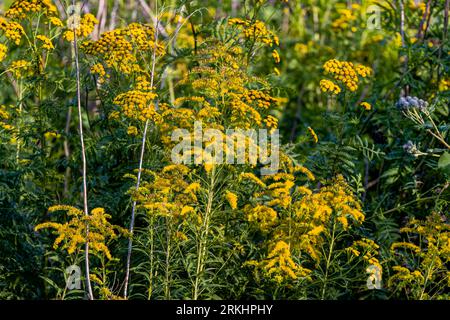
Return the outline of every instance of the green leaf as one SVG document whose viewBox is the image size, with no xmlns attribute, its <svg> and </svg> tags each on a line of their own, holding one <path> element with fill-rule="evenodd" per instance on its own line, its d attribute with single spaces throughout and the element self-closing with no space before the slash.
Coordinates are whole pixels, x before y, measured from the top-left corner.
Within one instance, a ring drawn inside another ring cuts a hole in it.
<svg viewBox="0 0 450 320">
<path fill-rule="evenodd" d="M 449 174 L 450 176 L 450 153 L 446 152 L 440 156 L 438 163 L 438 168 L 447 174 Z"/>
</svg>

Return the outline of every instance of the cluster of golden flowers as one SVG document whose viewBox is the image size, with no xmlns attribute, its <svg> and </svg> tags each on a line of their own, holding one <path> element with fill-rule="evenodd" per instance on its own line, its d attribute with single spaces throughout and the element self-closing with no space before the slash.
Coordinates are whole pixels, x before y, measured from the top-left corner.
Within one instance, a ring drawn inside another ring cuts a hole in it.
<svg viewBox="0 0 450 320">
<path fill-rule="evenodd" d="M 331 25 L 333 29 L 342 30 L 346 30 L 350 28 L 351 27 L 352 32 L 356 32 L 356 27 L 353 25 L 357 19 L 357 17 L 354 12 L 360 10 L 361 6 L 358 4 L 353 4 L 352 3 L 351 8 L 340 8 L 337 10 L 340 16 L 335 20 L 333 21 Z"/>
<path fill-rule="evenodd" d="M 55 48 L 54 47 L 50 39 L 47 37 L 43 35 L 37 35 L 36 38 L 42 42 L 42 48 L 47 50 L 51 50 Z"/>
<path fill-rule="evenodd" d="M 202 189 L 200 183 L 188 181 L 190 169 L 183 165 L 174 165 L 165 166 L 160 172 L 156 172 L 149 170 L 143 170 L 144 178 L 139 189 L 135 191 L 134 187 L 130 189 L 133 199 L 137 201 L 139 207 L 145 209 L 148 214 L 170 218 L 181 219 L 181 222 L 190 221 L 196 223 L 202 220 L 201 215 L 195 208 L 198 203 L 197 193 Z"/>
<path fill-rule="evenodd" d="M 380 271 L 383 269 L 377 256 L 379 255 L 379 246 L 372 240 L 367 238 L 363 238 L 360 240 L 354 241 L 352 245 L 345 250 L 355 257 L 362 257 L 368 264 L 377 266 Z"/>
<path fill-rule="evenodd" d="M 63 27 L 64 25 L 62 21 L 58 18 L 58 17 L 52 16 L 48 18 L 49 22 L 53 25 L 57 27 Z"/>
<path fill-rule="evenodd" d="M 450 286 L 450 271 L 448 266 L 450 261 L 450 226 L 447 216 L 434 212 L 424 220 L 413 219 L 403 228 L 400 231 L 408 236 L 407 241 L 394 243 L 391 247 L 392 253 L 398 258 L 399 264 L 393 267 L 394 273 L 389 280 L 388 285 L 406 289 L 413 294 L 415 299 L 430 299 L 432 295 L 444 295 Z M 441 286 L 431 286 L 437 283 Z"/>
<path fill-rule="evenodd" d="M 57 14 L 57 7 L 53 4 L 51 0 L 16 0 L 9 8 L 5 13 L 5 16 L 12 19 L 22 19 L 26 18 L 28 14 L 33 13 L 42 12 L 47 16 L 51 16 Z"/>
<path fill-rule="evenodd" d="M 421 0 L 409 0 L 408 6 L 411 10 L 416 11 L 414 10 L 419 10 L 422 15 L 425 13 L 427 5 L 426 5 L 425 1 Z"/>
<path fill-rule="evenodd" d="M 336 95 L 340 93 L 341 92 L 341 88 L 337 85 L 335 84 L 331 81 L 326 79 L 322 79 L 320 82 L 320 87 L 323 92 L 328 92 L 332 93 Z"/>
<path fill-rule="evenodd" d="M 301 195 L 300 199 L 293 203 L 292 208 L 295 213 L 291 221 L 295 227 L 291 234 L 292 242 L 297 244 L 299 250 L 304 251 L 316 262 L 320 261 L 321 254 L 319 248 L 324 239 L 320 236 L 324 232 L 329 232 L 330 228 L 341 228 L 346 231 L 354 224 L 359 224 L 363 222 L 365 218 L 358 200 L 353 194 L 349 187 L 342 176 L 337 176 L 327 186 L 320 188 L 316 193 L 304 186 L 296 187 L 296 192 Z"/>
<path fill-rule="evenodd" d="M 7 39 L 8 39 L 17 45 L 19 45 L 21 38 L 24 33 L 24 30 L 22 26 L 18 23 L 14 21 L 8 21 L 4 18 L 0 16 L 0 30 L 2 30 Z"/>
<path fill-rule="evenodd" d="M 230 206 L 233 210 L 237 209 L 238 203 L 238 196 L 234 193 L 230 191 L 227 190 L 225 193 L 225 198 Z"/>
<path fill-rule="evenodd" d="M 358 89 L 359 77 L 366 78 L 372 74 L 372 68 L 361 65 L 355 65 L 351 62 L 344 61 L 340 61 L 336 59 L 332 59 L 328 61 L 323 65 L 326 74 L 331 74 L 335 80 L 342 82 L 352 93 Z M 321 87 L 324 92 L 327 91 L 337 94 L 340 92 L 340 88 L 331 81 L 323 79 L 320 83 Z"/>
<path fill-rule="evenodd" d="M 141 121 L 145 121 L 150 120 L 156 123 L 160 123 L 162 119 L 160 114 L 157 111 L 153 100 L 158 96 L 152 92 L 148 92 L 137 90 L 131 90 L 124 93 L 118 95 L 113 101 L 113 103 L 121 107 L 124 115 L 129 118 L 136 119 Z"/>
<path fill-rule="evenodd" d="M 88 35 L 91 34 L 95 27 L 98 23 L 98 21 L 95 16 L 89 13 L 82 15 L 79 25 L 75 28 L 75 32 L 77 37 L 78 38 L 90 36 Z M 63 38 L 68 41 L 74 41 L 75 36 L 74 31 L 74 30 L 68 29 L 63 34 Z"/>
<path fill-rule="evenodd" d="M 30 62 L 25 60 L 17 60 L 12 62 L 9 69 L 13 74 L 18 79 L 26 77 L 32 74 L 32 66 Z"/>
<path fill-rule="evenodd" d="M 307 277 L 311 272 L 311 271 L 294 262 L 292 258 L 290 247 L 286 242 L 281 240 L 277 241 L 269 253 L 266 259 L 259 262 L 252 260 L 245 263 L 245 265 L 255 266 L 257 268 L 262 270 L 264 275 L 267 279 L 271 279 L 280 284 L 288 280 L 294 280 L 300 277 Z"/>
<path fill-rule="evenodd" d="M 7 110 L 6 106 L 2 105 L 0 105 L 0 127 L 4 129 L 9 131 L 13 129 L 14 127 L 6 122 L 11 118 L 10 114 Z"/>
<path fill-rule="evenodd" d="M 142 70 L 139 61 L 146 52 L 149 53 L 155 49 L 158 55 L 164 55 L 164 48 L 160 45 L 155 43 L 154 29 L 150 26 L 136 23 L 133 23 L 128 26 L 103 33 L 97 41 L 87 41 L 83 43 L 81 47 L 87 54 L 95 56 L 100 59 L 104 60 L 108 68 L 112 68 L 125 74 L 140 73 Z"/>
<path fill-rule="evenodd" d="M 235 25 L 241 29 L 246 39 L 253 41 L 257 43 L 262 43 L 266 45 L 273 46 L 274 44 L 278 46 L 279 44 L 279 38 L 271 31 L 267 28 L 264 22 L 258 20 L 254 21 L 249 20 L 245 20 L 238 18 L 232 18 L 227 22 L 231 25 Z"/>
<path fill-rule="evenodd" d="M 316 180 L 314 176 L 306 167 L 300 166 L 291 166 L 286 170 L 289 172 L 281 172 L 271 175 L 267 175 L 260 179 L 252 173 L 241 173 L 241 179 L 245 179 L 250 181 L 257 186 L 259 190 L 253 194 L 253 198 L 257 199 L 255 208 L 248 204 L 243 211 L 248 213 L 248 220 L 251 221 L 256 222 L 259 228 L 264 231 L 276 223 L 277 214 L 275 210 L 281 210 L 286 209 L 291 206 L 293 200 L 293 196 L 295 184 L 295 174 L 300 173 L 306 176 L 310 181 Z"/>
<path fill-rule="evenodd" d="M 233 94 L 230 105 L 231 111 L 231 123 L 234 127 L 247 129 L 256 125 L 258 127 L 262 127 L 263 121 L 261 113 L 269 111 L 270 106 L 274 106 L 279 100 L 273 97 L 261 90 L 248 90 L 242 87 L 240 94 Z M 264 124 L 270 129 L 275 129 L 278 125 L 277 119 L 269 115 L 268 117 L 264 119 Z"/>
<path fill-rule="evenodd" d="M 82 247 L 87 241 L 90 249 L 96 255 L 102 254 L 111 260 L 112 256 L 107 246 L 107 242 L 116 238 L 121 234 L 127 234 L 126 230 L 120 227 L 112 225 L 108 220 L 112 217 L 102 208 L 98 208 L 92 209 L 90 215 L 84 215 L 83 211 L 72 206 L 64 205 L 58 205 L 48 208 L 49 214 L 58 211 L 65 211 L 71 220 L 63 224 L 54 222 L 47 222 L 39 224 L 35 228 L 36 231 L 48 228 L 54 229 L 56 234 L 58 235 L 53 245 L 54 249 L 60 246 L 70 254 L 74 253 Z M 88 236 L 86 237 L 87 228 L 89 228 Z"/>
<path fill-rule="evenodd" d="M 99 77 L 98 79 L 99 83 L 101 83 L 105 82 L 106 72 L 103 65 L 100 63 L 95 63 L 90 69 L 91 74 L 97 75 Z"/>
<path fill-rule="evenodd" d="M 8 50 L 7 46 L 4 46 L 6 45 L 0 43 L 0 62 L 4 60 L 6 56 L 6 54 Z"/>
<path fill-rule="evenodd" d="M 277 119 L 269 114 L 274 107 L 279 107 L 282 102 L 281 98 L 272 97 L 268 92 L 268 85 L 263 79 L 251 79 L 240 67 L 243 62 L 239 55 L 234 54 L 240 47 L 233 47 L 229 48 L 222 44 L 212 42 L 209 47 L 199 49 L 197 58 L 200 66 L 192 69 L 179 83 L 188 85 L 200 95 L 201 101 L 192 101 L 198 113 L 176 106 L 176 110 L 167 111 L 171 118 L 177 120 L 173 127 L 190 129 L 188 125 L 195 120 L 219 120 L 214 123 L 214 128 L 221 129 L 228 127 L 246 129 L 264 126 L 273 131 L 278 125 Z M 260 89 L 249 89 L 249 84 L 257 80 Z M 215 101 L 216 105 L 212 106 L 205 101 Z M 220 120 L 216 115 L 223 115 Z M 214 121 L 208 121 L 212 126 Z"/>
<path fill-rule="evenodd" d="M 441 79 L 441 80 L 439 84 L 439 91 L 449 91 L 450 89 L 450 78 L 446 78 L 448 79 Z"/>
</svg>

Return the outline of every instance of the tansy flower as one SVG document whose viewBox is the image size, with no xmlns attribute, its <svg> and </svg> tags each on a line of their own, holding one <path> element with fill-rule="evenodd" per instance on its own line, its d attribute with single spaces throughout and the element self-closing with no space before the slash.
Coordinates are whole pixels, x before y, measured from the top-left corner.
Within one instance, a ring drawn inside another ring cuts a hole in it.
<svg viewBox="0 0 450 320">
<path fill-rule="evenodd" d="M 36 38 L 42 42 L 42 48 L 47 49 L 45 50 L 50 50 L 54 49 L 54 47 L 50 39 L 47 37 L 43 35 L 37 35 Z"/>
<path fill-rule="evenodd" d="M 366 110 L 368 111 L 371 110 L 372 107 L 371 106 L 368 102 L 361 102 L 360 105 L 361 106 Z"/>
<path fill-rule="evenodd" d="M 5 19 L 1 17 L 0 18 L 0 28 L 4 33 L 5 37 L 13 42 L 17 45 L 21 44 L 20 43 L 21 37 L 25 32 L 22 26 L 18 23 L 13 21 L 9 22 Z"/>
<path fill-rule="evenodd" d="M 27 75 L 29 75 L 32 70 L 31 69 L 31 63 L 25 60 L 17 60 L 12 62 L 9 70 L 15 74 L 16 78 L 21 78 Z"/>
<path fill-rule="evenodd" d="M 63 27 L 64 25 L 63 23 L 59 18 L 55 17 L 50 17 L 49 20 L 52 25 L 59 27 Z"/>
<path fill-rule="evenodd" d="M 7 46 L 3 45 L 5 44 L 0 44 L 0 62 L 3 61 L 6 56 L 7 50 L 8 49 Z"/>
<path fill-rule="evenodd" d="M 129 135 L 136 136 L 138 133 L 138 129 L 134 126 L 129 126 L 127 130 L 127 134 Z"/>
<path fill-rule="evenodd" d="M 329 80 L 324 79 L 320 81 L 320 87 L 323 92 L 330 92 L 337 95 L 338 94 L 341 92 L 341 88 L 337 85 L 333 83 L 333 82 Z"/>
</svg>

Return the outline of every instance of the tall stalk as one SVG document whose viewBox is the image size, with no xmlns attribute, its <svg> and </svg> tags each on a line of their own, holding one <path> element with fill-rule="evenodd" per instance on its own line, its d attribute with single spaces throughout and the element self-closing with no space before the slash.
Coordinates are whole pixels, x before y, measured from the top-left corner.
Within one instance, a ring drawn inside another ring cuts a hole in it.
<svg viewBox="0 0 450 320">
<path fill-rule="evenodd" d="M 128 287 L 130 279 L 130 269 L 131 261 L 132 245 L 134 228 L 135 220 L 135 215 L 137 202 L 133 200 L 129 231 L 130 235 L 128 245 L 126 264 L 126 271 L 124 283 L 124 297 L 127 298 L 128 294 Z M 141 145 L 138 173 L 137 175 L 136 190 L 138 190 L 140 185 L 142 168 L 143 168 L 143 163 L 145 151 L 147 135 L 149 124 L 148 118 L 145 123 L 145 125 Z M 155 33 L 155 39 L 154 46 L 152 54 L 152 58 L 151 75 L 150 87 L 153 88 L 154 82 L 154 75 L 156 59 L 156 53 L 158 41 L 158 26 L 159 22 L 158 11 L 158 1 L 156 1 L 156 10 Z"/>
<path fill-rule="evenodd" d="M 323 283 L 321 295 L 321 300 L 324 300 L 325 298 L 326 291 L 328 278 L 331 261 L 332 254 L 335 240 L 336 221 L 334 221 L 333 224 L 331 238 L 330 246 L 329 251 L 327 257 L 325 269 L 325 274 L 323 279 Z"/>
<path fill-rule="evenodd" d="M 202 272 L 204 271 L 207 249 L 207 243 L 209 231 L 210 221 L 211 218 L 213 201 L 215 193 L 214 189 L 215 187 L 215 167 L 213 167 L 211 172 L 211 176 L 210 183 L 208 188 L 207 201 L 207 205 L 205 210 L 205 214 L 203 220 L 202 228 L 200 231 L 200 237 L 198 247 L 198 257 L 197 262 L 196 271 L 193 294 L 193 299 L 197 300 L 200 294 L 200 289 L 199 289 Z"/>
<path fill-rule="evenodd" d="M 80 142 L 81 142 L 82 168 L 83 192 L 83 210 L 86 217 L 90 216 L 89 215 L 87 195 L 87 173 L 86 154 L 84 142 L 83 126 L 82 121 L 81 97 L 80 72 L 78 54 L 77 37 L 75 25 L 73 29 L 74 37 L 73 43 L 74 49 L 74 54 L 76 74 L 77 90 L 77 101 Z M 92 300 L 94 299 L 92 289 L 90 278 L 89 255 L 89 226 L 87 223 L 86 228 L 85 257 L 86 281 L 88 299 Z M 71 3 L 75 6 L 75 0 Z"/>
</svg>

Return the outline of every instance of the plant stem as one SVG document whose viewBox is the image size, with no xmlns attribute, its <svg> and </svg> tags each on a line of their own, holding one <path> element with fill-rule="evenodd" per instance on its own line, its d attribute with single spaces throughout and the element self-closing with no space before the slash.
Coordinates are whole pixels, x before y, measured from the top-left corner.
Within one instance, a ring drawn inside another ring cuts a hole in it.
<svg viewBox="0 0 450 320">
<path fill-rule="evenodd" d="M 199 283 L 201 279 L 201 275 L 205 267 L 207 243 L 209 231 L 209 226 L 211 215 L 214 196 L 215 178 L 215 166 L 213 166 L 211 173 L 211 178 L 208 190 L 207 199 L 207 204 L 203 221 L 202 230 L 200 230 L 200 241 L 198 249 L 198 255 L 196 271 L 196 276 L 194 286 L 194 290 L 193 299 L 197 300 L 199 296 Z"/>
<path fill-rule="evenodd" d="M 130 277 L 131 254 L 132 250 L 132 240 L 134 228 L 136 208 L 137 202 L 133 200 L 131 218 L 129 230 L 130 234 L 128 245 L 126 265 L 126 271 L 124 283 L 124 297 L 127 298 L 128 294 L 128 288 Z M 140 185 L 141 175 L 143 164 L 146 143 L 147 135 L 149 125 L 149 121 L 147 118 L 145 125 L 141 145 L 141 147 L 138 172 L 136 186 L 136 190 L 138 190 Z M 158 38 L 158 27 L 159 19 L 156 15 L 155 28 L 155 41 L 152 56 L 151 76 L 150 87 L 153 88 L 154 82 L 154 75 L 156 58 L 156 54 Z M 156 14 L 158 14 L 157 9 L 158 2 L 156 0 Z"/>
<path fill-rule="evenodd" d="M 327 258 L 325 271 L 325 275 L 323 281 L 323 285 L 322 289 L 321 300 L 324 300 L 325 296 L 326 289 L 330 263 L 331 263 L 331 257 L 333 249 L 335 238 L 335 233 L 336 221 L 334 221 L 333 224 L 331 239 L 330 247 L 329 252 Z"/>
<path fill-rule="evenodd" d="M 78 51 L 76 29 L 73 30 L 74 35 L 74 39 L 73 43 L 74 47 L 75 64 L 76 70 L 77 94 L 77 102 L 79 122 L 79 130 L 81 146 L 82 164 L 83 193 L 83 207 L 85 216 L 88 217 L 89 215 L 87 195 L 87 175 L 86 152 L 84 143 L 83 126 L 82 120 L 81 101 L 80 76 L 80 71 L 78 57 Z M 89 226 L 87 223 L 86 228 L 85 257 L 86 280 L 88 299 L 92 300 L 94 299 L 92 289 L 90 278 L 89 255 Z M 73 0 L 73 5 L 75 5 L 75 1 Z"/>
</svg>

